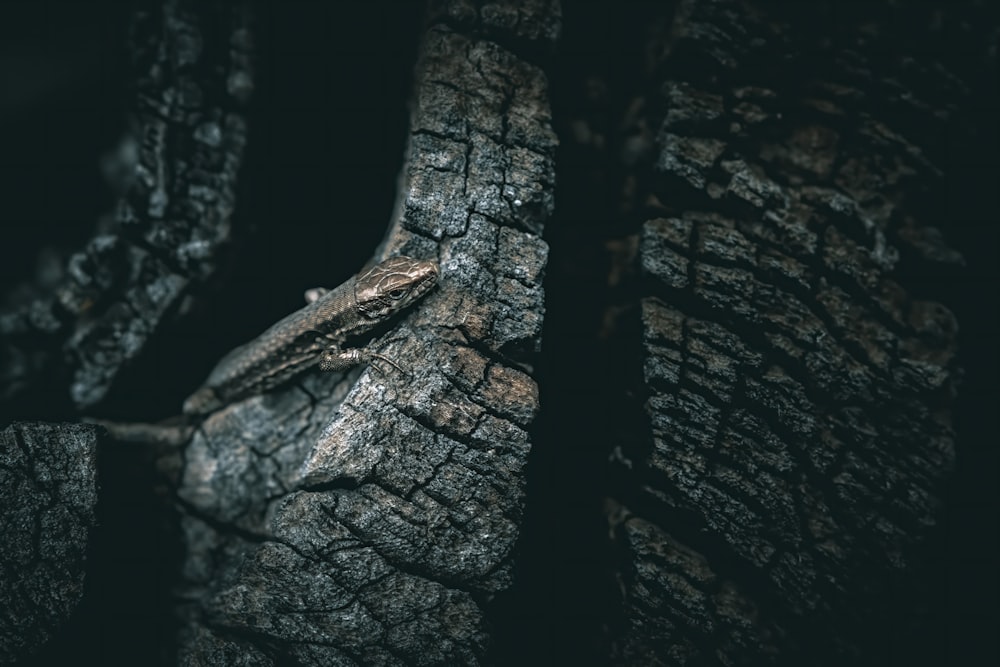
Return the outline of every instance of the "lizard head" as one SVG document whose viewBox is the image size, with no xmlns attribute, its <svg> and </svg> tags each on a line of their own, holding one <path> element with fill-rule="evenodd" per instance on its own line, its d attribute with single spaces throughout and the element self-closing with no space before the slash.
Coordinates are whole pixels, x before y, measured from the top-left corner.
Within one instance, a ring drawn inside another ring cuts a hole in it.
<svg viewBox="0 0 1000 667">
<path fill-rule="evenodd" d="M 358 309 L 363 316 L 372 320 L 382 319 L 404 309 L 427 293 L 436 283 L 439 271 L 436 263 L 403 256 L 398 256 L 383 261 L 357 277 L 355 284 L 355 295 Z"/>
</svg>

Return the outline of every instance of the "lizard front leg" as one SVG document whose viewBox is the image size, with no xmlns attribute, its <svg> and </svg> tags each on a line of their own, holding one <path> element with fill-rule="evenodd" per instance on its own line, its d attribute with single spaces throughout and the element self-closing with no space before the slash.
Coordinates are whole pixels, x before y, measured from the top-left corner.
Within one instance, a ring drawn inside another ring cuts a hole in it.
<svg viewBox="0 0 1000 667">
<path fill-rule="evenodd" d="M 322 354 L 319 365 L 322 371 L 335 372 L 345 371 L 363 363 L 368 363 L 375 359 L 379 359 L 389 364 L 401 372 L 405 372 L 389 358 L 366 349 L 359 349 L 353 348 L 342 351 L 339 347 L 340 340 L 335 336 L 327 333 L 326 338 L 332 341 L 330 345 Z M 314 287 L 305 291 L 304 296 L 307 303 L 313 303 L 331 290 L 323 287 Z"/>
<path fill-rule="evenodd" d="M 319 366 L 322 371 L 344 371 L 364 363 L 369 363 L 376 359 L 383 361 L 405 374 L 403 369 L 389 358 L 381 354 L 365 348 L 351 348 L 343 350 L 333 344 L 323 352 L 320 359 Z M 376 364 L 372 366 L 378 368 Z"/>
<path fill-rule="evenodd" d="M 318 300 L 324 295 L 330 291 L 330 289 L 323 287 L 316 287 L 305 290 L 304 294 L 304 298 L 307 304 L 311 304 Z"/>
</svg>

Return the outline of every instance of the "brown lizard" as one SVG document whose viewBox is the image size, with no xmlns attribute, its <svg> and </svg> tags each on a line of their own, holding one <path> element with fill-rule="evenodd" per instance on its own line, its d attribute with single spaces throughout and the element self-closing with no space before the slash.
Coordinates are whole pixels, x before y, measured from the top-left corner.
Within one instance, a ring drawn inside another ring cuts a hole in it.
<svg viewBox="0 0 1000 667">
<path fill-rule="evenodd" d="M 368 332 L 420 299 L 437 283 L 438 269 L 434 262 L 398 256 L 386 260 L 331 290 L 317 288 L 306 292 L 308 305 L 277 322 L 256 338 L 230 352 L 214 368 L 203 385 L 185 401 L 183 411 L 188 414 L 204 414 L 233 401 L 270 390 L 316 364 L 324 371 L 341 371 L 378 358 L 398 368 L 391 360 L 366 348 L 341 349 L 347 338 Z"/>
<path fill-rule="evenodd" d="M 194 429 L 189 418 L 204 415 L 232 402 L 273 389 L 313 366 L 325 371 L 340 371 L 377 359 L 399 368 L 391 359 L 367 348 L 342 348 L 348 338 L 364 334 L 376 328 L 423 297 L 436 284 L 439 272 L 435 262 L 398 256 L 383 261 L 331 290 L 317 288 L 306 291 L 306 306 L 280 320 L 254 339 L 231 351 L 217 364 L 201 387 L 184 401 L 183 411 L 187 417 L 182 424 L 133 424 L 91 420 L 106 427 L 116 438 L 124 441 L 153 442 L 176 445 L 185 443 Z"/>
</svg>

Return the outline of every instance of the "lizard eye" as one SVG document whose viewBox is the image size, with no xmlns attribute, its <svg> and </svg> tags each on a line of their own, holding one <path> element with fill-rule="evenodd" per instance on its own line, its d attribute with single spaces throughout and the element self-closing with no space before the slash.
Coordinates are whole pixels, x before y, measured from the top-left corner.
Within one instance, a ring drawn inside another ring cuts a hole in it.
<svg viewBox="0 0 1000 667">
<path fill-rule="evenodd" d="M 408 291 L 407 289 L 397 289 L 389 291 L 389 296 L 394 300 L 398 300 L 403 298 L 407 295 Z"/>
</svg>

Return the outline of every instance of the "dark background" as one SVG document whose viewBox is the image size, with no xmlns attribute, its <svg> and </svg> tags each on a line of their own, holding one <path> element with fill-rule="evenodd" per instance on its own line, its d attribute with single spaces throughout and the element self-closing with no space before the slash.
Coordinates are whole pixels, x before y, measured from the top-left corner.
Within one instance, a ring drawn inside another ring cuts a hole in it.
<svg viewBox="0 0 1000 667">
<path fill-rule="evenodd" d="M 223 253 L 217 278 L 200 288 L 198 311 L 184 320 L 167 324 L 107 398 L 99 417 L 156 420 L 178 413 L 183 398 L 196 388 L 223 354 L 302 305 L 306 287 L 338 285 L 367 262 L 384 233 L 394 201 L 408 124 L 407 99 L 422 11 L 421 2 L 292 2 L 259 2 L 255 29 L 258 48 L 255 89 L 249 112 L 248 146 L 239 182 L 232 245 Z M 127 128 L 131 98 L 126 32 L 131 3 L 113 0 L 51 1 L 0 2 L 0 303 L 11 303 L 24 294 L 17 285 L 62 264 L 93 235 L 99 217 L 113 213 L 115 197 L 102 175 L 101 160 L 114 151 Z M 175 517 L 157 490 L 163 487 L 146 452 L 120 447 L 103 449 L 100 456 L 98 525 L 89 553 L 85 597 L 60 641 L 46 647 L 35 664 L 175 664 L 170 653 L 176 630 L 171 595 L 180 555 Z M 78 420 L 58 388 L 17 406 L 15 419 Z"/>
<path fill-rule="evenodd" d="M 337 284 L 360 268 L 382 236 L 393 204 L 406 133 L 408 88 L 420 22 L 420 2 L 301 2 L 263 3 L 257 27 L 259 57 L 245 166 L 241 174 L 233 240 L 217 284 L 204 287 L 213 314 L 194 325 L 178 323 L 146 353 L 124 382 L 143 391 L 140 415 L 123 393 L 111 395 L 106 413 L 153 419 L 169 416 L 224 352 L 299 306 L 305 286 Z M 114 195 L 101 176 L 101 160 L 126 132 L 129 101 L 124 2 L 62 2 L 34 0 L 0 4 L 0 300 L 17 299 L 17 284 L 57 264 L 92 236 L 97 219 L 113 210 Z M 592 407 L 595 370 L 587 355 L 598 348 L 591 331 L 579 326 L 600 316 L 601 302 L 580 298 L 580 281 L 600 286 L 604 243 L 616 231 L 575 204 L 578 194 L 565 147 L 560 153 L 557 213 L 545 234 L 551 244 L 545 345 L 538 369 L 543 403 L 529 481 L 529 505 L 520 576 L 514 590 L 497 602 L 497 641 L 514 644 L 501 657 L 564 655 L 559 648 L 578 640 L 581 653 L 591 646 L 581 632 L 598 632 L 605 599 L 592 577 L 601 559 L 591 552 L 606 482 L 603 466 L 617 427 Z M 948 242 L 964 254 L 969 272 L 953 284 L 941 285 L 942 300 L 958 315 L 965 375 L 956 413 L 958 463 L 935 560 L 940 577 L 931 605 L 942 638 L 927 663 L 992 664 L 997 658 L 997 481 L 998 339 L 998 164 L 996 71 L 970 55 L 964 75 L 976 91 L 963 111 L 968 122 L 954 128 L 943 193 L 953 217 L 938 222 Z M 117 450 L 102 454 L 100 522 L 92 548 L 85 600 L 60 642 L 43 650 L 38 665 L 90 658 L 108 665 L 168 658 L 175 625 L 168 604 L 177 552 L 169 514 L 152 490 L 158 481 L 141 452 Z M 594 3 L 565 2 L 563 37 L 551 68 L 557 131 L 564 134 L 567 108 L 579 100 L 579 72 L 602 59 L 610 76 L 625 77 L 638 47 L 634 14 Z M 17 418 L 71 419 L 56 402 L 39 401 Z"/>
</svg>

